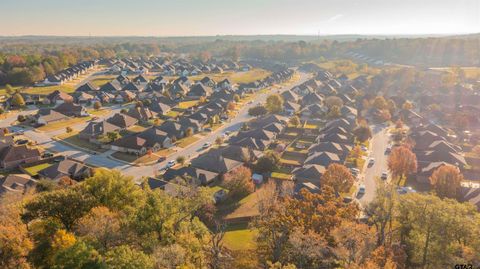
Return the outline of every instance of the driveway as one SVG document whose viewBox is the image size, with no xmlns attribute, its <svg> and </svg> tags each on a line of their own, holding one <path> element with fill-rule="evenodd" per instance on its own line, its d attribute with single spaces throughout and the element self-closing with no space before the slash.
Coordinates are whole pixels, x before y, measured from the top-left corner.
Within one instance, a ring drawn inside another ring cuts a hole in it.
<svg viewBox="0 0 480 269">
<path fill-rule="evenodd" d="M 380 176 L 383 172 L 388 170 L 387 163 L 388 155 L 384 154 L 389 143 L 389 138 L 386 127 L 381 125 L 373 125 L 371 127 L 373 135 L 370 144 L 369 153 L 363 178 L 359 183 L 365 185 L 366 193 L 360 197 L 356 196 L 362 206 L 367 205 L 371 201 L 372 201 L 375 195 L 377 182 L 381 182 Z M 371 167 L 368 167 L 368 159 L 374 158 L 375 162 Z"/>
</svg>

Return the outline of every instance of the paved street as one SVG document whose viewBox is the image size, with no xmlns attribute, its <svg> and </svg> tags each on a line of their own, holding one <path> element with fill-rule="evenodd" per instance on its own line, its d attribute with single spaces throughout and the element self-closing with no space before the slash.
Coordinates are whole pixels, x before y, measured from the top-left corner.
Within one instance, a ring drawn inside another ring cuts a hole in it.
<svg viewBox="0 0 480 269">
<path fill-rule="evenodd" d="M 376 187 L 377 182 L 381 181 L 380 177 L 383 171 L 387 171 L 387 157 L 389 156 L 384 153 L 389 143 L 389 137 L 387 134 L 387 128 L 381 125 L 373 125 L 371 127 L 373 135 L 372 139 L 370 141 L 369 156 L 368 154 L 366 165 L 367 166 L 364 174 L 364 178 L 361 180 L 360 184 L 364 184 L 366 190 L 365 194 L 360 197 L 357 197 L 361 204 L 363 206 L 367 205 L 370 201 L 372 201 L 375 195 Z M 368 167 L 368 159 L 374 158 L 375 162 L 371 167 Z"/>
</svg>

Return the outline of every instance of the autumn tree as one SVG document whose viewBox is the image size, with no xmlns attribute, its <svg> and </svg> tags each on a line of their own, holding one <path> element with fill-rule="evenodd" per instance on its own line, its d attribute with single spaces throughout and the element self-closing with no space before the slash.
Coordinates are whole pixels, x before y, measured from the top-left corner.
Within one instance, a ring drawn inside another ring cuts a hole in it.
<svg viewBox="0 0 480 269">
<path fill-rule="evenodd" d="M 224 141 L 223 138 L 219 136 L 219 138 L 218 136 L 215 140 L 215 144 L 220 145 L 222 145 Z"/>
<path fill-rule="evenodd" d="M 343 165 L 334 163 L 329 165 L 327 169 L 321 178 L 321 184 L 329 186 L 333 188 L 336 193 L 344 192 L 348 192 L 354 183 L 354 179 L 351 173 L 348 168 Z"/>
<path fill-rule="evenodd" d="M 340 107 L 333 105 L 335 106 L 332 106 L 327 114 L 327 117 L 330 119 L 336 119 L 340 117 L 341 116 L 341 112 Z"/>
<path fill-rule="evenodd" d="M 84 239 L 97 246 L 97 249 L 103 251 L 107 251 L 121 242 L 123 237 L 121 233 L 121 220 L 119 214 L 111 211 L 106 207 L 94 207 L 90 212 L 79 220 L 75 228 L 75 232 Z"/>
<path fill-rule="evenodd" d="M 463 182 L 463 176 L 458 168 L 454 166 L 450 165 L 443 165 L 436 169 L 432 174 L 430 178 L 430 183 L 435 191 L 436 194 L 441 198 L 446 198 L 459 199 L 459 192 L 461 185 L 462 180 Z"/>
<path fill-rule="evenodd" d="M 388 161 L 388 167 L 393 177 L 400 178 L 400 179 L 412 173 L 416 172 L 417 168 L 417 162 L 416 155 L 406 146 L 403 145 L 393 148 L 389 156 Z"/>
<path fill-rule="evenodd" d="M 105 255 L 105 262 L 108 268 L 117 269 L 131 268 L 142 269 L 149 269 L 153 268 L 154 260 L 149 256 L 142 251 L 136 250 L 127 245 L 123 245 L 114 248 L 108 251 Z"/>
<path fill-rule="evenodd" d="M 188 127 L 185 132 L 185 137 L 189 137 L 193 135 L 193 129 L 190 127 Z"/>
<path fill-rule="evenodd" d="M 278 113 L 282 111 L 283 109 L 283 104 L 284 102 L 282 96 L 278 94 L 273 94 L 269 96 L 268 95 L 265 106 L 266 110 L 270 113 Z"/>
<path fill-rule="evenodd" d="M 227 105 L 227 110 L 232 111 L 234 111 L 236 107 L 234 102 L 229 102 Z"/>
<path fill-rule="evenodd" d="M 95 110 L 99 110 L 102 106 L 101 102 L 99 101 L 95 101 L 93 105 L 93 107 Z"/>
<path fill-rule="evenodd" d="M 388 105 L 387 102 L 383 96 L 377 96 L 373 101 L 373 107 L 375 107 L 377 109 L 382 110 L 386 109 Z"/>
<path fill-rule="evenodd" d="M 332 235 L 336 243 L 333 251 L 338 259 L 345 268 L 349 268 L 354 264 L 361 264 L 365 263 L 375 249 L 375 235 L 372 228 L 365 224 L 345 221 L 340 226 L 336 227 L 332 230 Z"/>
<path fill-rule="evenodd" d="M 242 166 L 228 173 L 224 177 L 223 186 L 230 191 L 228 194 L 232 199 L 236 199 L 244 197 L 253 192 L 255 188 L 254 184 L 252 180 L 252 174 L 250 169 L 244 166 Z"/>
<path fill-rule="evenodd" d="M 23 97 L 20 93 L 17 93 L 13 94 L 11 103 L 12 105 L 17 107 L 21 107 L 25 106 L 25 101 Z"/>
</svg>

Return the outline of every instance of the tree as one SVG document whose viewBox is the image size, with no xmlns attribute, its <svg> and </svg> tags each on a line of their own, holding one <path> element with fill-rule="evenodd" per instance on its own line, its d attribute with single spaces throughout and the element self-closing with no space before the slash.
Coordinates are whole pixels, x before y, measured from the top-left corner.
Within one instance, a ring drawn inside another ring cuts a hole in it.
<svg viewBox="0 0 480 269">
<path fill-rule="evenodd" d="M 67 231 L 71 231 L 78 220 L 82 217 L 95 206 L 95 201 L 91 195 L 83 193 L 75 189 L 63 189 L 42 193 L 26 204 L 24 213 L 22 215 L 22 220 L 27 224 L 36 219 L 55 219 L 61 223 Z"/>
<path fill-rule="evenodd" d="M 441 198 L 451 198 L 456 199 L 460 198 L 459 196 L 459 192 L 461 185 L 462 180 L 463 182 L 463 176 L 458 168 L 454 166 L 450 165 L 443 165 L 435 170 L 432 174 L 430 178 L 430 183 L 434 189 L 437 195 Z"/>
<path fill-rule="evenodd" d="M 102 252 L 107 251 L 119 243 L 123 237 L 120 231 L 120 218 L 118 214 L 109 210 L 107 207 L 95 207 L 86 215 L 79 220 L 75 230 L 78 235 L 87 240 L 94 243 Z"/>
<path fill-rule="evenodd" d="M 136 269 L 148 269 L 153 268 L 154 262 L 152 258 L 141 251 L 135 250 L 127 245 L 122 245 L 115 248 L 109 251 L 105 255 L 105 262 L 108 268 L 117 269 L 135 268 Z"/>
<path fill-rule="evenodd" d="M 342 107 L 344 104 L 342 99 L 336 96 L 328 96 L 325 100 L 325 104 L 330 110 L 333 106 Z"/>
<path fill-rule="evenodd" d="M 227 105 L 227 110 L 232 111 L 234 111 L 236 107 L 234 102 L 229 102 Z"/>
<path fill-rule="evenodd" d="M 251 116 L 255 116 L 256 117 L 264 115 L 268 112 L 266 108 L 264 106 L 260 105 L 253 107 L 248 110 L 248 114 Z"/>
<path fill-rule="evenodd" d="M 101 102 L 99 101 L 95 101 L 93 105 L 93 107 L 95 110 L 99 110 L 102 106 Z"/>
<path fill-rule="evenodd" d="M 375 249 L 375 235 L 370 227 L 366 224 L 351 222 L 342 222 L 340 226 L 336 227 L 332 232 L 332 236 L 335 238 L 336 246 L 333 251 L 346 269 L 354 264 L 363 264 L 370 256 Z"/>
<path fill-rule="evenodd" d="M 355 128 L 353 132 L 355 136 L 358 141 L 363 143 L 372 137 L 372 132 L 369 126 L 367 125 L 361 125 L 356 128 Z"/>
<path fill-rule="evenodd" d="M 376 96 L 373 102 L 373 107 L 375 107 L 377 109 L 382 110 L 387 109 L 388 105 L 387 102 L 383 96 Z"/>
<path fill-rule="evenodd" d="M 105 268 L 101 257 L 97 251 L 92 247 L 81 241 L 78 241 L 69 247 L 61 250 L 56 253 L 54 257 L 54 264 L 51 268 L 57 269 L 68 268 L 77 269 L 88 268 L 97 269 L 101 269 Z"/>
<path fill-rule="evenodd" d="M 27 118 L 23 115 L 21 114 L 17 116 L 17 121 L 20 122 L 24 122 L 26 119 Z"/>
<path fill-rule="evenodd" d="M 240 102 L 240 96 L 237 94 L 235 94 L 233 98 L 236 103 Z"/>
<path fill-rule="evenodd" d="M 107 136 L 110 142 L 116 141 L 116 140 L 120 138 L 120 134 L 118 132 L 114 131 L 115 132 L 109 132 L 108 131 Z"/>
<path fill-rule="evenodd" d="M 12 97 L 11 105 L 12 103 L 12 105 L 17 107 L 21 107 L 25 106 L 25 101 L 23 97 L 20 93 L 15 93 Z"/>
<path fill-rule="evenodd" d="M 186 160 L 187 159 L 183 156 L 178 156 L 176 159 L 177 163 L 180 163 L 178 164 L 184 165 L 184 164 Z"/>
<path fill-rule="evenodd" d="M 289 119 L 290 124 L 291 124 L 296 127 L 300 125 L 300 120 L 298 116 L 294 116 Z"/>
<path fill-rule="evenodd" d="M 252 180 L 252 174 L 250 169 L 244 166 L 242 166 L 228 173 L 224 177 L 223 184 L 225 188 L 229 190 L 228 194 L 232 199 L 236 199 L 244 197 L 253 192 L 255 187 Z"/>
<path fill-rule="evenodd" d="M 334 105 L 329 111 L 327 115 L 328 118 L 331 119 L 335 119 L 340 117 L 341 116 L 341 112 L 340 107 Z"/>
<path fill-rule="evenodd" d="M 255 166 L 255 171 L 259 173 L 265 173 L 272 172 L 277 167 L 279 162 L 280 162 L 280 157 L 277 152 L 269 151 L 259 158 Z"/>
<path fill-rule="evenodd" d="M 224 141 L 222 137 L 221 138 L 220 136 L 215 139 L 215 144 L 219 145 L 219 146 L 223 144 Z"/>
<path fill-rule="evenodd" d="M 66 128 L 66 133 L 71 133 L 73 131 L 72 127 L 68 126 Z"/>
<path fill-rule="evenodd" d="M 5 90 L 7 94 L 11 96 L 12 95 L 16 92 L 15 91 L 11 85 L 10 84 L 6 84 L 5 86 Z"/>
<path fill-rule="evenodd" d="M 417 162 L 416 155 L 406 146 L 402 145 L 394 148 L 391 152 L 388 159 L 388 167 L 393 177 L 399 177 L 400 179 L 412 173 L 416 172 L 417 168 Z"/>
<path fill-rule="evenodd" d="M 94 175 L 88 178 L 82 183 L 81 188 L 82 192 L 86 193 L 94 198 L 98 206 L 101 205 L 115 211 L 120 210 L 126 210 L 134 208 L 143 200 L 143 194 L 141 190 L 134 182 L 132 177 L 123 175 L 119 171 L 115 170 L 96 169 Z"/>
<path fill-rule="evenodd" d="M 278 94 L 274 94 L 267 97 L 267 98 L 265 107 L 269 113 L 278 113 L 282 111 L 283 109 L 283 101 L 284 103 L 282 96 Z"/>
<path fill-rule="evenodd" d="M 410 110 L 413 109 L 413 104 L 411 102 L 407 101 L 406 100 L 402 106 L 402 108 L 406 110 Z"/>
<path fill-rule="evenodd" d="M 0 115 L 4 114 L 5 113 L 5 109 L 2 107 L 0 107 Z"/>
<path fill-rule="evenodd" d="M 190 127 L 188 127 L 185 132 L 185 137 L 189 137 L 193 135 L 193 129 Z"/>
<path fill-rule="evenodd" d="M 327 169 L 321 178 L 321 184 L 329 186 L 333 188 L 336 193 L 344 192 L 348 192 L 354 183 L 354 179 L 351 173 L 348 168 L 343 165 L 334 163 L 329 165 Z"/>
</svg>

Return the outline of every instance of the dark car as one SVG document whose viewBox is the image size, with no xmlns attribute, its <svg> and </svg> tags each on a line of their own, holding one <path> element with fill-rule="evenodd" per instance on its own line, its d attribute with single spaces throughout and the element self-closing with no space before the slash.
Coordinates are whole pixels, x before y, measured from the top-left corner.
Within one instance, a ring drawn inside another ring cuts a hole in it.
<svg viewBox="0 0 480 269">
<path fill-rule="evenodd" d="M 50 152 L 45 152 L 42 154 L 42 158 L 49 158 L 54 156 L 54 154 Z"/>
<path fill-rule="evenodd" d="M 164 156 L 160 157 L 157 161 L 159 163 L 160 163 L 166 160 L 166 157 L 162 157 Z"/>
<path fill-rule="evenodd" d="M 16 143 L 16 144 L 21 145 L 27 144 L 29 141 L 26 139 L 19 139 L 21 140 L 17 140 Z"/>
</svg>

